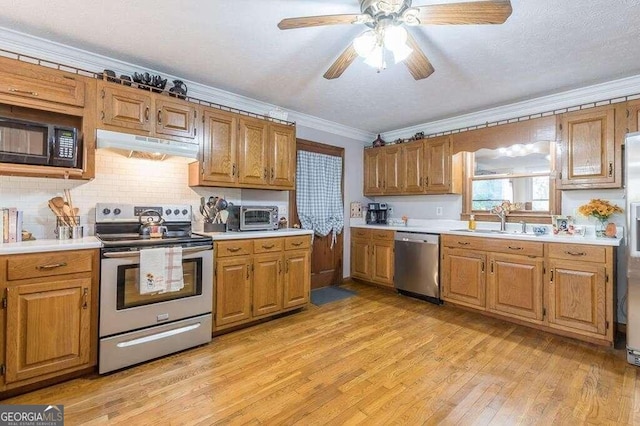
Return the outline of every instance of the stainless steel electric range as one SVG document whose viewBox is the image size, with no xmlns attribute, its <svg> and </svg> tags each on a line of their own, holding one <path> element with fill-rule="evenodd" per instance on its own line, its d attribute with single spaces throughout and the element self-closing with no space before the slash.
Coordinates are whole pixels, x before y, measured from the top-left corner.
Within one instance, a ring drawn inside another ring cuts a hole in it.
<svg viewBox="0 0 640 426">
<path fill-rule="evenodd" d="M 155 204 L 133 205 L 100 203 L 96 207 L 96 236 L 104 243 L 101 252 L 99 342 L 99 374 L 106 373 L 211 341 L 212 326 L 213 260 L 213 246 L 211 238 L 191 233 L 192 206 Z M 181 290 L 141 294 L 139 281 L 140 269 L 140 251 L 149 248 L 182 246 L 182 265 L 184 286 Z"/>
</svg>

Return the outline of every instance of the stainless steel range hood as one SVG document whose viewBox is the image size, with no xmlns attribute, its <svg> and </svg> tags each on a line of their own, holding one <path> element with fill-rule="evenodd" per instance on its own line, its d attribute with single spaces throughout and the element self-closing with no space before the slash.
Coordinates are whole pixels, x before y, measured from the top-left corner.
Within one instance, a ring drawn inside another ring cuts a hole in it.
<svg viewBox="0 0 640 426">
<path fill-rule="evenodd" d="M 163 160 L 168 156 L 174 156 L 185 157 L 194 159 L 198 157 L 199 145 L 195 143 L 148 137 L 98 129 L 97 132 L 97 148 L 107 148 L 122 151 L 129 157 Z"/>
</svg>

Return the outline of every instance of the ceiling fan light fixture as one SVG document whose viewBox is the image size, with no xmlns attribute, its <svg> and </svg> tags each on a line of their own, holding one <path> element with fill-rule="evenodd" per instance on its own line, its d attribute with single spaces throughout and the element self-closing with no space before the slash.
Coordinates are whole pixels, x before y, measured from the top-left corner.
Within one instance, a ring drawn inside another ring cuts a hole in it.
<svg viewBox="0 0 640 426">
<path fill-rule="evenodd" d="M 413 51 L 413 49 L 412 49 L 406 45 L 402 45 L 391 51 L 394 53 L 394 59 L 396 64 L 397 64 L 403 61 L 409 57 Z"/>
<path fill-rule="evenodd" d="M 386 64 L 384 56 L 384 49 L 381 45 L 376 45 L 369 54 L 366 58 L 364 62 L 368 65 L 379 70 L 379 71 L 386 68 Z"/>
<path fill-rule="evenodd" d="M 422 23 L 421 22 L 418 17 L 421 11 L 417 8 L 410 8 L 406 10 L 405 10 L 400 18 L 400 21 L 408 25 L 413 26 L 419 25 Z"/>
<path fill-rule="evenodd" d="M 370 30 L 363 33 L 354 40 L 353 46 L 357 54 L 362 57 L 367 58 L 372 52 L 377 43 L 377 37 L 375 33 L 371 30 Z"/>
<path fill-rule="evenodd" d="M 393 25 L 395 26 L 390 26 L 385 29 L 383 39 L 385 47 L 394 52 L 396 49 L 400 49 L 401 47 L 406 46 L 407 38 L 407 32 L 405 28 L 401 26 L 397 26 Z"/>
</svg>

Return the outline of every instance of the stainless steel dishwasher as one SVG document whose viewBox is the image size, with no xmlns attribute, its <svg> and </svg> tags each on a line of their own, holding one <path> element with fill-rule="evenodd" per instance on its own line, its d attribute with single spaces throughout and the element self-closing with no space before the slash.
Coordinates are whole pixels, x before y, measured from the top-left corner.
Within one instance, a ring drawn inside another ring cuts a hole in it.
<svg viewBox="0 0 640 426">
<path fill-rule="evenodd" d="M 439 235 L 435 234 L 414 233 L 408 232 L 396 232 L 395 240 L 394 283 L 395 288 L 401 293 L 426 300 L 440 305 L 439 266 Z"/>
</svg>

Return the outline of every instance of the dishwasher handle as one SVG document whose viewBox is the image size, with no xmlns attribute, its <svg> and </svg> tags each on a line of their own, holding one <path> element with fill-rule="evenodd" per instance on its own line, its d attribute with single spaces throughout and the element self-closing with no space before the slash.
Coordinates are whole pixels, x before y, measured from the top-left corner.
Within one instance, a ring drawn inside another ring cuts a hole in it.
<svg viewBox="0 0 640 426">
<path fill-rule="evenodd" d="M 439 235 L 435 234 L 408 233 L 408 232 L 397 232 L 395 237 L 395 241 L 398 242 L 416 243 L 438 245 L 439 243 Z"/>
</svg>

